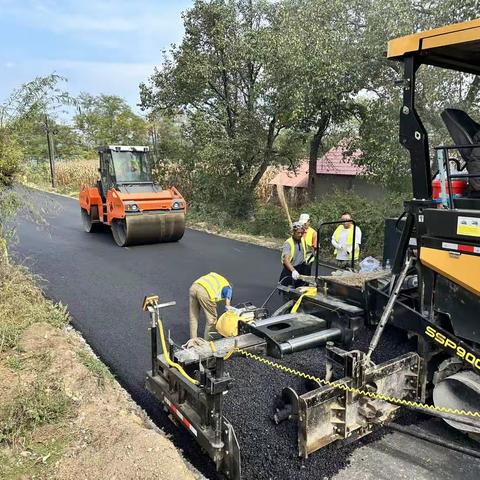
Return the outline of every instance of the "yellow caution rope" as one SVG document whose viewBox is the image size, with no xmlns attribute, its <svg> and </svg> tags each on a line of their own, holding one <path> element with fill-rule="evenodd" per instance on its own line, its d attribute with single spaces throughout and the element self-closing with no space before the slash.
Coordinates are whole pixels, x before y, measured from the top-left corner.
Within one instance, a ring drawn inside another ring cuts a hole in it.
<svg viewBox="0 0 480 480">
<path fill-rule="evenodd" d="M 480 418 L 480 411 L 472 411 L 431 405 L 419 402 L 396 398 L 384 394 L 367 391 L 353 387 L 347 385 L 329 381 L 286 366 L 254 354 L 242 349 L 238 348 L 229 352 L 230 356 L 234 351 L 248 358 L 255 360 L 272 368 L 278 369 L 284 373 L 309 380 L 314 381 L 321 386 L 325 386 L 344 391 L 345 392 L 368 397 L 375 400 L 379 400 L 401 406 L 409 407 L 423 410 L 462 416 Z"/>
</svg>

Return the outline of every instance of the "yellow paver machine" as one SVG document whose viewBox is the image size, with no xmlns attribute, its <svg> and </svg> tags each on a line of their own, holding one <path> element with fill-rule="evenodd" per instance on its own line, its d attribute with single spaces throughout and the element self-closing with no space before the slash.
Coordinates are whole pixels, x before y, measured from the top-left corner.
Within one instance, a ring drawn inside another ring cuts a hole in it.
<svg viewBox="0 0 480 480">
<path fill-rule="evenodd" d="M 410 153 L 413 198 L 405 203 L 405 212 L 397 222 L 400 232 L 391 274 L 387 278 L 367 280 L 358 286 L 338 283 L 338 279 L 318 275 L 319 256 L 317 247 L 317 273 L 309 289 L 278 286 L 289 299 L 283 308 L 267 315 L 262 309 L 249 311 L 248 322 L 239 319 L 238 336 L 217 340 L 196 350 L 179 347 L 170 339 L 167 346 L 161 326 L 160 309 L 164 306 L 156 300 L 144 305 L 152 317 L 152 368 L 147 374 L 147 387 L 182 424 L 229 478 L 241 479 L 241 453 L 233 427 L 222 412 L 233 379 L 227 374 L 225 362 L 233 355 L 242 355 L 281 372 L 305 377 L 318 385 L 304 394 L 288 388 L 281 394 L 285 404 L 276 412 L 276 419 L 297 422 L 299 455 L 305 458 L 330 443 L 356 440 L 392 421 L 404 407 L 442 418 L 452 426 L 473 437 L 480 437 L 480 127 L 466 112 L 451 107 L 439 112 L 454 143 L 429 149 L 427 132 L 415 107 L 417 69 L 425 65 L 453 70 L 460 75 L 480 73 L 480 19 L 393 39 L 388 46 L 388 58 L 403 65 L 403 102 L 400 114 L 400 142 Z M 383 339 L 387 324 L 395 326 L 399 335 L 416 339 L 416 347 L 383 363 L 375 364 L 371 356 Z M 305 375 L 288 366 L 288 355 L 297 350 L 325 346 L 326 375 Z M 375 330 L 364 350 L 352 350 L 349 346 L 357 331 L 369 325 Z M 440 203 L 433 194 L 432 164 L 439 173 L 441 184 Z M 461 195 L 454 194 L 455 181 L 466 183 Z M 157 353 L 157 332 L 160 328 L 163 349 Z M 456 170 L 451 168 L 451 157 L 455 157 Z M 275 358 L 284 358 L 281 364 Z"/>
</svg>

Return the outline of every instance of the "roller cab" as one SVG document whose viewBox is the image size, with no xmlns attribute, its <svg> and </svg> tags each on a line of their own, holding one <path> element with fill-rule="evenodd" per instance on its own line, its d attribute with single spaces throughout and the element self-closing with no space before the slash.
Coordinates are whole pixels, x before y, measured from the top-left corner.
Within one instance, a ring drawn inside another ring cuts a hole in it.
<svg viewBox="0 0 480 480">
<path fill-rule="evenodd" d="M 178 241 L 184 235 L 186 203 L 179 191 L 174 187 L 163 189 L 153 181 L 147 146 L 106 146 L 98 148 L 100 164 L 99 172 L 100 178 L 95 186 L 83 186 L 79 196 L 82 220 L 86 232 L 92 232 L 101 224 L 110 225 L 116 243 L 120 246 L 139 244 Z"/>
</svg>

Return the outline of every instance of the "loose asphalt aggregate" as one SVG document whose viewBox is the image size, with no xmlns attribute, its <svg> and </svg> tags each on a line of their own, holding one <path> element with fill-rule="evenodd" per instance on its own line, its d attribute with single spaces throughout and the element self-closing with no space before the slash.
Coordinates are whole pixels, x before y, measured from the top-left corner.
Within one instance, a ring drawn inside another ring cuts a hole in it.
<svg viewBox="0 0 480 480">
<path fill-rule="evenodd" d="M 67 306 L 72 316 L 72 322 L 125 388 L 184 453 L 188 460 L 208 478 L 222 478 L 185 429 L 173 426 L 157 402 L 144 388 L 145 372 L 149 369 L 150 355 L 148 316 L 141 311 L 142 298 L 148 294 L 159 294 L 163 301 L 177 300 L 177 305 L 165 312 L 165 323 L 176 343 L 183 343 L 188 337 L 188 290 L 193 280 L 210 271 L 221 273 L 234 284 L 234 302 L 250 301 L 260 306 L 275 286 L 280 270 L 279 252 L 272 250 L 188 229 L 180 242 L 122 248 L 116 246 L 108 229 L 92 234 L 83 232 L 77 200 L 30 190 L 21 194 L 34 205 L 46 222 L 37 223 L 30 216 L 18 218 L 18 241 L 14 247 L 16 258 L 37 274 L 47 296 Z M 291 479 L 329 478 L 344 470 L 362 445 L 371 445 L 373 460 L 369 470 L 362 469 L 362 464 L 348 476 L 352 479 L 381 478 L 382 467 L 375 462 L 375 447 L 384 448 L 378 441 L 383 435 L 382 430 L 357 443 L 340 449 L 329 447 L 313 454 L 305 462 L 298 459 L 294 424 L 290 422 L 274 425 L 271 416 L 283 388 L 289 384 L 300 390 L 307 388 L 303 381 L 290 377 L 244 358 L 237 358 L 227 362 L 227 369 L 235 379 L 232 389 L 225 397 L 225 414 L 234 425 L 241 447 L 244 479 Z M 320 376 L 324 373 L 324 353 L 320 348 L 291 355 L 288 361 L 295 368 Z M 397 331 L 389 331 L 378 352 L 377 362 L 404 352 L 407 345 Z M 440 460 L 453 468 L 476 460 L 460 454 L 442 451 Z M 453 478 L 443 474 L 443 470 L 429 472 L 425 466 L 425 479 Z M 357 346 L 366 347 L 371 332 L 365 332 L 358 340 Z M 479 478 L 476 462 L 471 476 L 463 474 L 465 480 Z M 280 304 L 280 298 L 274 294 L 269 305 L 273 309 Z M 409 443 L 423 448 L 424 442 L 408 438 Z M 405 418 L 406 424 L 419 421 L 419 416 Z M 410 464 L 400 458 L 402 468 Z M 443 434 L 449 436 L 450 429 L 442 429 Z"/>
</svg>

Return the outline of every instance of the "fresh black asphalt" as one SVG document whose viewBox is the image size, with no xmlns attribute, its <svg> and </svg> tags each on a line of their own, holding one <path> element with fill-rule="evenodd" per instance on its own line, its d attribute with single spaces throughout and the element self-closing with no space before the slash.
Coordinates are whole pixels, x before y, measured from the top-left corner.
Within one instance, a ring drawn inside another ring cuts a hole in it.
<svg viewBox="0 0 480 480">
<path fill-rule="evenodd" d="M 176 300 L 177 305 L 165 312 L 165 323 L 175 341 L 184 342 L 188 336 L 188 289 L 194 279 L 210 271 L 215 271 L 227 277 L 234 284 L 234 302 L 250 301 L 260 306 L 275 286 L 280 270 L 279 252 L 189 229 L 179 243 L 147 245 L 124 248 L 116 247 L 109 230 L 88 234 L 82 230 L 78 200 L 32 191 L 25 195 L 46 222 L 35 223 L 31 218 L 18 219 L 18 242 L 15 247 L 17 259 L 41 277 L 41 284 L 47 296 L 68 306 L 74 325 L 132 396 L 167 433 L 172 433 L 174 442 L 185 452 L 188 459 L 209 478 L 215 478 L 213 467 L 184 429 L 174 427 L 153 398 L 144 389 L 144 375 L 149 366 L 149 351 L 148 315 L 141 311 L 142 298 L 147 294 L 158 294 L 163 301 Z M 352 478 L 375 478 L 379 472 L 375 452 L 368 454 L 372 459 L 370 468 L 358 470 Z M 453 466 L 473 459 L 448 452 L 448 462 Z M 411 465 L 411 459 L 399 458 L 399 471 Z M 430 476 L 427 469 L 427 478 L 452 478 L 433 470 Z M 301 468 L 295 476 L 299 478 L 312 478 Z M 269 478 L 269 467 L 266 462 L 262 478 Z M 335 461 L 341 469 L 345 462 L 334 454 Z M 279 299 L 274 295 L 270 306 L 278 305 Z M 275 450 L 275 439 L 269 439 L 273 444 L 264 446 Z M 245 452 L 247 457 L 255 453 L 255 447 L 251 452 Z M 405 437 L 410 443 L 418 441 Z M 428 460 L 423 470 L 428 468 Z"/>
<path fill-rule="evenodd" d="M 143 297 L 148 294 L 158 294 L 162 301 L 176 300 L 177 305 L 165 311 L 165 323 L 175 341 L 182 343 L 188 339 L 188 291 L 191 284 L 198 277 L 211 271 L 219 272 L 234 284 L 234 302 L 250 302 L 260 306 L 274 288 L 281 270 L 280 253 L 267 248 L 248 244 L 193 230 L 187 229 L 182 240 L 176 243 L 146 245 L 122 248 L 115 245 L 109 228 L 95 233 L 84 233 L 77 200 L 30 190 L 27 201 L 33 204 L 45 222 L 34 222 L 29 218 L 18 221 L 18 243 L 15 248 L 19 260 L 42 278 L 41 284 L 47 296 L 68 306 L 74 325 L 134 398 L 166 430 L 182 437 L 179 441 L 193 463 L 201 467 L 205 460 L 203 456 L 197 459 L 196 450 L 188 436 L 186 445 L 181 430 L 174 430 L 151 396 L 144 389 L 144 375 L 150 366 L 149 318 L 141 309 Z M 198 333 L 203 334 L 203 324 Z"/>
</svg>

